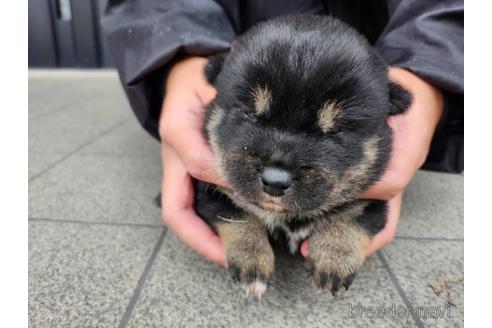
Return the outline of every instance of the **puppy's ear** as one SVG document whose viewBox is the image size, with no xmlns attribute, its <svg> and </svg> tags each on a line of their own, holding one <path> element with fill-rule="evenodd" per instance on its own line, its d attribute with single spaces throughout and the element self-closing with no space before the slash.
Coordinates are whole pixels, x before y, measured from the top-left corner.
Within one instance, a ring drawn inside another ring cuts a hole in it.
<svg viewBox="0 0 492 328">
<path fill-rule="evenodd" d="M 216 78 L 220 72 L 220 71 L 225 60 L 226 54 L 227 53 L 223 53 L 215 55 L 209 57 L 207 64 L 205 65 L 204 72 L 206 78 L 208 82 L 212 85 L 216 84 L 215 83 Z"/>
<path fill-rule="evenodd" d="M 390 81 L 389 86 L 390 109 L 389 114 L 392 115 L 402 114 L 406 112 L 407 109 L 411 106 L 412 102 L 412 95 L 406 90 L 398 84 L 394 82 Z"/>
</svg>

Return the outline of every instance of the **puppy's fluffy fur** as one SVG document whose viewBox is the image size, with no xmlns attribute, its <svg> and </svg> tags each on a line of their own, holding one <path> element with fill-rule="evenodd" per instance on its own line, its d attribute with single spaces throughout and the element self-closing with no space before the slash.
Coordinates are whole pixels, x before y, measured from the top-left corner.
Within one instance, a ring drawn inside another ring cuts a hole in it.
<svg viewBox="0 0 492 328">
<path fill-rule="evenodd" d="M 364 258 L 364 251 L 373 236 L 384 227 L 387 208 L 385 201 L 358 201 L 357 196 L 382 175 L 391 152 L 391 131 L 386 122 L 388 116 L 403 113 L 411 101 L 410 94 L 388 79 L 388 66 L 363 37 L 350 27 L 334 18 L 315 16 L 291 16 L 260 23 L 234 41 L 229 52 L 210 58 L 205 71 L 207 78 L 217 89 L 217 96 L 209 106 L 205 124 L 205 135 L 213 150 L 222 175 L 231 183 L 233 190 L 226 190 L 195 181 L 195 206 L 197 213 L 216 230 L 224 246 L 232 277 L 240 282 L 248 294 L 262 295 L 273 272 L 274 256 L 269 240 L 284 242 L 295 253 L 303 239 L 309 238 L 309 257 L 305 260 L 319 288 L 329 288 L 334 294 L 342 286 L 348 288 Z"/>
</svg>

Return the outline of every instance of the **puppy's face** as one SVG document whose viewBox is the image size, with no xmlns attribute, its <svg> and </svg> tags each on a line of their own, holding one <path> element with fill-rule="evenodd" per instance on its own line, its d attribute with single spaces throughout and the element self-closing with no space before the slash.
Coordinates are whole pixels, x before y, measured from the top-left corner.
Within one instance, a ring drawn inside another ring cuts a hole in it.
<svg viewBox="0 0 492 328">
<path fill-rule="evenodd" d="M 211 59 L 206 72 L 209 80 L 215 84 L 218 92 L 207 113 L 206 134 L 216 156 L 221 171 L 234 187 L 233 198 L 238 204 L 268 212 L 300 215 L 327 209 L 354 198 L 381 175 L 389 156 L 391 137 L 386 121 L 388 116 L 408 106 L 409 97 L 407 93 L 388 81 L 386 66 L 367 44 L 349 28 L 342 24 L 331 26 L 329 34 L 320 34 L 319 30 L 327 26 L 305 26 L 296 19 L 292 21 L 284 19 L 261 25 L 235 41 L 227 57 Z"/>
</svg>

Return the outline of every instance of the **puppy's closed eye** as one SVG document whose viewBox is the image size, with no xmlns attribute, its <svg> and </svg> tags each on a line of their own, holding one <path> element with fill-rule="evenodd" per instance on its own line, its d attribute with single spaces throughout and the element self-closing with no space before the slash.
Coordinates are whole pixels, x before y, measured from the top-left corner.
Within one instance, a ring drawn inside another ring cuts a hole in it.
<svg viewBox="0 0 492 328">
<path fill-rule="evenodd" d="M 248 109 L 241 109 L 241 113 L 244 119 L 246 119 L 253 122 L 257 120 L 257 118 L 255 114 L 252 110 Z"/>
</svg>

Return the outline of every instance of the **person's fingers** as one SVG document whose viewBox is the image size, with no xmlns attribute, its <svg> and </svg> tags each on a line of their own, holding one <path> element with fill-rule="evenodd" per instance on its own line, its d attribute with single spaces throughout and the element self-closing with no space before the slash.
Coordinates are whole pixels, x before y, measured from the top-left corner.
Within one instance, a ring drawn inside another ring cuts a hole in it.
<svg viewBox="0 0 492 328">
<path fill-rule="evenodd" d="M 371 199 L 390 200 L 403 191 L 411 180 L 414 170 L 408 164 L 403 162 L 401 157 L 394 162 L 401 162 L 399 163 L 394 163 L 392 167 L 389 167 L 380 180 L 376 182 L 364 192 L 360 196 L 361 199 Z"/>
<path fill-rule="evenodd" d="M 218 237 L 203 220 L 196 215 L 193 209 L 193 205 L 194 193 L 191 178 L 177 156 L 169 146 L 163 144 L 163 156 L 164 172 L 162 190 L 162 201 L 163 217 L 164 223 L 186 243 L 191 247 L 212 261 L 223 266 L 227 265 L 222 246 Z"/>
<path fill-rule="evenodd" d="M 385 228 L 377 234 L 374 237 L 367 249 L 365 255 L 366 257 L 371 255 L 378 250 L 390 243 L 393 239 L 395 235 L 397 227 L 399 221 L 402 198 L 403 193 L 400 193 L 388 202 L 388 211 L 387 222 Z M 300 252 L 302 256 L 307 257 L 309 253 L 309 240 L 304 240 L 300 247 Z"/>
<path fill-rule="evenodd" d="M 182 142 L 176 142 L 174 148 L 186 167 L 187 170 L 190 175 L 199 180 L 215 184 L 223 187 L 230 188 L 229 184 L 219 171 L 214 154 L 205 140 L 198 131 L 192 130 L 187 133 L 187 140 L 190 142 L 186 144 Z"/>
<path fill-rule="evenodd" d="M 400 193 L 388 202 L 388 212 L 387 221 L 386 225 L 383 230 L 376 234 L 370 244 L 366 250 L 366 257 L 371 255 L 391 242 L 394 238 L 399 220 L 403 193 Z"/>
<path fill-rule="evenodd" d="M 202 135 L 204 110 L 200 101 L 195 95 L 191 95 L 196 99 L 190 100 L 186 105 L 175 103 L 170 100 L 164 104 L 162 119 L 160 126 L 162 139 L 172 147 L 186 168 L 189 174 L 197 179 L 228 188 L 228 183 L 218 170 L 214 155 L 208 143 Z"/>
<path fill-rule="evenodd" d="M 407 121 L 409 118 L 405 116 L 396 116 L 388 118 L 388 123 L 392 129 L 393 139 L 391 156 L 386 169 L 382 177 L 363 193 L 359 198 L 366 199 L 373 199 L 390 200 L 405 189 L 407 185 L 410 181 L 414 173 L 420 165 L 418 162 L 418 149 L 419 142 L 416 142 L 412 129 Z"/>
<path fill-rule="evenodd" d="M 300 253 L 305 257 L 309 256 L 308 255 L 309 249 L 309 244 L 307 239 L 303 241 L 300 247 Z"/>
<path fill-rule="evenodd" d="M 169 72 L 165 87 L 167 94 L 172 93 L 179 93 L 177 94 L 187 93 L 191 90 L 198 97 L 203 105 L 207 104 L 216 96 L 216 89 L 207 82 L 205 75 L 205 66 L 208 60 L 207 58 L 195 56 L 183 59 L 174 64 L 170 72 Z"/>
<path fill-rule="evenodd" d="M 443 108 L 443 97 L 441 91 L 407 70 L 392 67 L 389 72 L 389 78 L 411 92 L 413 99 L 412 105 L 405 114 L 388 117 L 388 125 L 392 128 L 393 140 L 391 157 L 389 161 L 387 171 L 380 181 L 371 186 L 361 197 L 368 199 L 391 199 L 397 194 L 403 191 L 417 169 L 421 167 L 425 161 L 435 129 L 442 116 Z"/>
<path fill-rule="evenodd" d="M 210 103 L 215 97 L 217 93 L 215 87 L 211 85 L 207 82 L 205 77 L 204 74 L 200 74 L 200 87 L 196 89 L 196 93 L 200 100 L 203 105 L 206 105 Z"/>
<path fill-rule="evenodd" d="M 159 133 L 162 139 L 174 149 L 181 161 L 185 166 L 189 174 L 198 179 L 228 188 L 227 181 L 220 175 L 216 165 L 214 155 L 202 134 L 206 107 L 216 94 L 215 88 L 207 83 L 203 71 L 207 58 L 192 57 L 183 60 L 175 64 L 166 81 L 166 96 L 163 103 L 159 127 Z"/>
</svg>

